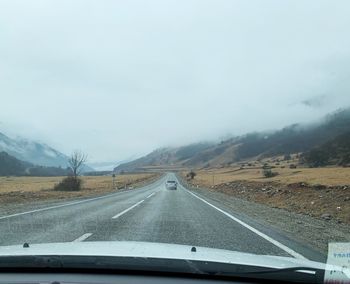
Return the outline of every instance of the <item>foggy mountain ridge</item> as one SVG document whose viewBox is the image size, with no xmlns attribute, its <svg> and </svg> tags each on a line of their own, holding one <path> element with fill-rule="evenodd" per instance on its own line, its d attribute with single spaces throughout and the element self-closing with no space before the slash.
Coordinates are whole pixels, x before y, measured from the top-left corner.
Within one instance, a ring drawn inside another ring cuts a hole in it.
<svg viewBox="0 0 350 284">
<path fill-rule="evenodd" d="M 129 158 L 118 161 L 114 161 L 96 162 L 90 162 L 89 165 L 91 167 L 97 171 L 112 171 L 114 167 L 115 167 L 121 164 L 127 163 L 134 160 L 140 156 L 132 156 L 134 157 L 129 157 Z"/>
<path fill-rule="evenodd" d="M 249 133 L 238 137 L 234 137 L 214 144 L 206 143 L 201 143 L 193 144 L 176 148 L 164 148 L 156 150 L 145 156 L 128 163 L 122 164 L 114 169 L 116 172 L 141 170 L 145 167 L 154 166 L 174 166 L 194 168 L 202 168 L 214 166 L 227 165 L 237 162 L 251 159 L 268 157 L 278 155 L 297 153 L 306 153 L 317 147 L 321 147 L 325 144 L 350 131 L 350 107 L 328 114 L 318 121 L 310 124 L 293 124 L 276 131 L 265 131 Z M 339 157 L 339 151 L 333 150 Z"/>
<path fill-rule="evenodd" d="M 348 167 L 350 166 L 350 131 L 349 131 L 334 138 L 323 144 L 318 146 L 303 154 L 302 157 L 303 161 L 307 163 L 312 167 L 320 167 L 330 165 L 336 165 Z"/>
<path fill-rule="evenodd" d="M 0 132 L 0 152 L 5 152 L 10 155 L 21 161 L 24 161 L 34 165 L 38 165 L 46 167 L 59 167 L 66 168 L 67 164 L 68 156 L 43 143 L 41 143 L 22 138 L 11 138 Z M 85 166 L 85 171 L 93 170 L 90 166 Z"/>
<path fill-rule="evenodd" d="M 186 161 L 191 158 L 196 154 L 204 151 L 214 146 L 215 144 L 207 142 L 201 142 L 179 147 L 166 147 L 157 149 L 145 156 L 130 162 L 121 164 L 113 170 L 118 172 L 123 171 L 132 171 L 145 166 L 154 165 L 171 165 L 180 164 Z"/>
<path fill-rule="evenodd" d="M 37 166 L 32 164 L 28 162 L 22 161 L 14 157 L 3 151 L 0 154 L 0 176 L 63 176 L 69 174 L 69 169 L 65 168 L 51 167 Z"/>
</svg>

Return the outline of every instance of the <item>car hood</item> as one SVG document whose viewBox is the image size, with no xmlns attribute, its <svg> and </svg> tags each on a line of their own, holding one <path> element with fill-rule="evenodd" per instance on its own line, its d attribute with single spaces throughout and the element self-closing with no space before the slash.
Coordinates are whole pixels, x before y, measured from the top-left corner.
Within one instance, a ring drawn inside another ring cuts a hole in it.
<svg viewBox="0 0 350 284">
<path fill-rule="evenodd" d="M 219 249 L 200 247 L 196 247 L 196 252 L 192 251 L 192 246 L 172 244 L 159 243 L 120 241 L 109 241 L 105 242 L 76 242 L 58 243 L 30 244 L 28 248 L 22 245 L 4 246 L 0 246 L 0 257 L 4 257 L 9 256 L 13 257 L 18 256 L 89 256 L 145 258 L 164 259 L 174 259 L 194 261 L 201 261 L 221 263 L 255 266 L 280 269 L 298 267 L 308 267 L 318 269 L 325 269 L 325 264 L 307 260 L 287 257 L 264 255 L 259 255 Z"/>
</svg>

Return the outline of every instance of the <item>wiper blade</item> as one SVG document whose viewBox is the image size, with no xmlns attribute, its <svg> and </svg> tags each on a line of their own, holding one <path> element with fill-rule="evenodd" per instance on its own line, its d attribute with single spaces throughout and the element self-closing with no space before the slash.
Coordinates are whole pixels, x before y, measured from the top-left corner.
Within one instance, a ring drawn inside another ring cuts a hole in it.
<svg viewBox="0 0 350 284">
<path fill-rule="evenodd" d="M 316 274 L 319 270 L 314 268 L 306 267 L 290 267 L 292 268 L 287 268 L 275 269 L 273 268 L 265 270 L 255 271 L 248 271 L 243 273 L 252 274 L 266 274 L 277 273 L 292 272 L 296 272 L 312 274 Z"/>
<path fill-rule="evenodd" d="M 303 283 L 324 283 L 324 276 L 325 272 L 323 269 L 319 269 L 301 266 L 300 267 L 282 268 L 270 268 L 272 269 L 266 268 L 256 267 L 252 270 L 248 270 L 234 273 L 234 276 L 242 277 L 277 280 L 284 281 L 288 280 L 289 282 Z"/>
</svg>

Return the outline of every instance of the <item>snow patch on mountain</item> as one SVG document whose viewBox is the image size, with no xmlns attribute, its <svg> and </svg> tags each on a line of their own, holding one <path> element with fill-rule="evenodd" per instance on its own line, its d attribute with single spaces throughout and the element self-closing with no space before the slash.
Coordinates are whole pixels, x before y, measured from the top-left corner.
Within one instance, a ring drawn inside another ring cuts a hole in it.
<svg viewBox="0 0 350 284">
<path fill-rule="evenodd" d="M 45 144 L 21 138 L 11 138 L 0 132 L 0 151 L 4 151 L 18 159 L 29 162 L 36 165 L 62 167 L 64 168 L 67 167 L 67 163 L 68 157 L 65 155 Z"/>
</svg>

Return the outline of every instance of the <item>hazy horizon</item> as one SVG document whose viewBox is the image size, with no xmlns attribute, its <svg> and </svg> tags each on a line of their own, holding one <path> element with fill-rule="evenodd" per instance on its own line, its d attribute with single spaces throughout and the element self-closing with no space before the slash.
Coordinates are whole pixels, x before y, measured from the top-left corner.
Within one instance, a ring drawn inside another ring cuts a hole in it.
<svg viewBox="0 0 350 284">
<path fill-rule="evenodd" d="M 350 7 L 349 1 L 233 1 L 229 0 L 211 1 L 196 0 L 190 1 L 85 1 L 0 1 L 0 34 L 2 41 L 0 48 L 0 94 L 0 133 L 41 141 L 66 154 L 75 149 L 81 149 L 89 155 L 89 162 L 119 161 L 142 155 L 161 147 L 176 146 L 203 141 L 216 141 L 222 138 L 257 131 L 278 129 L 292 124 L 316 121 L 330 112 L 350 106 L 349 81 L 350 38 L 348 34 Z"/>
</svg>

